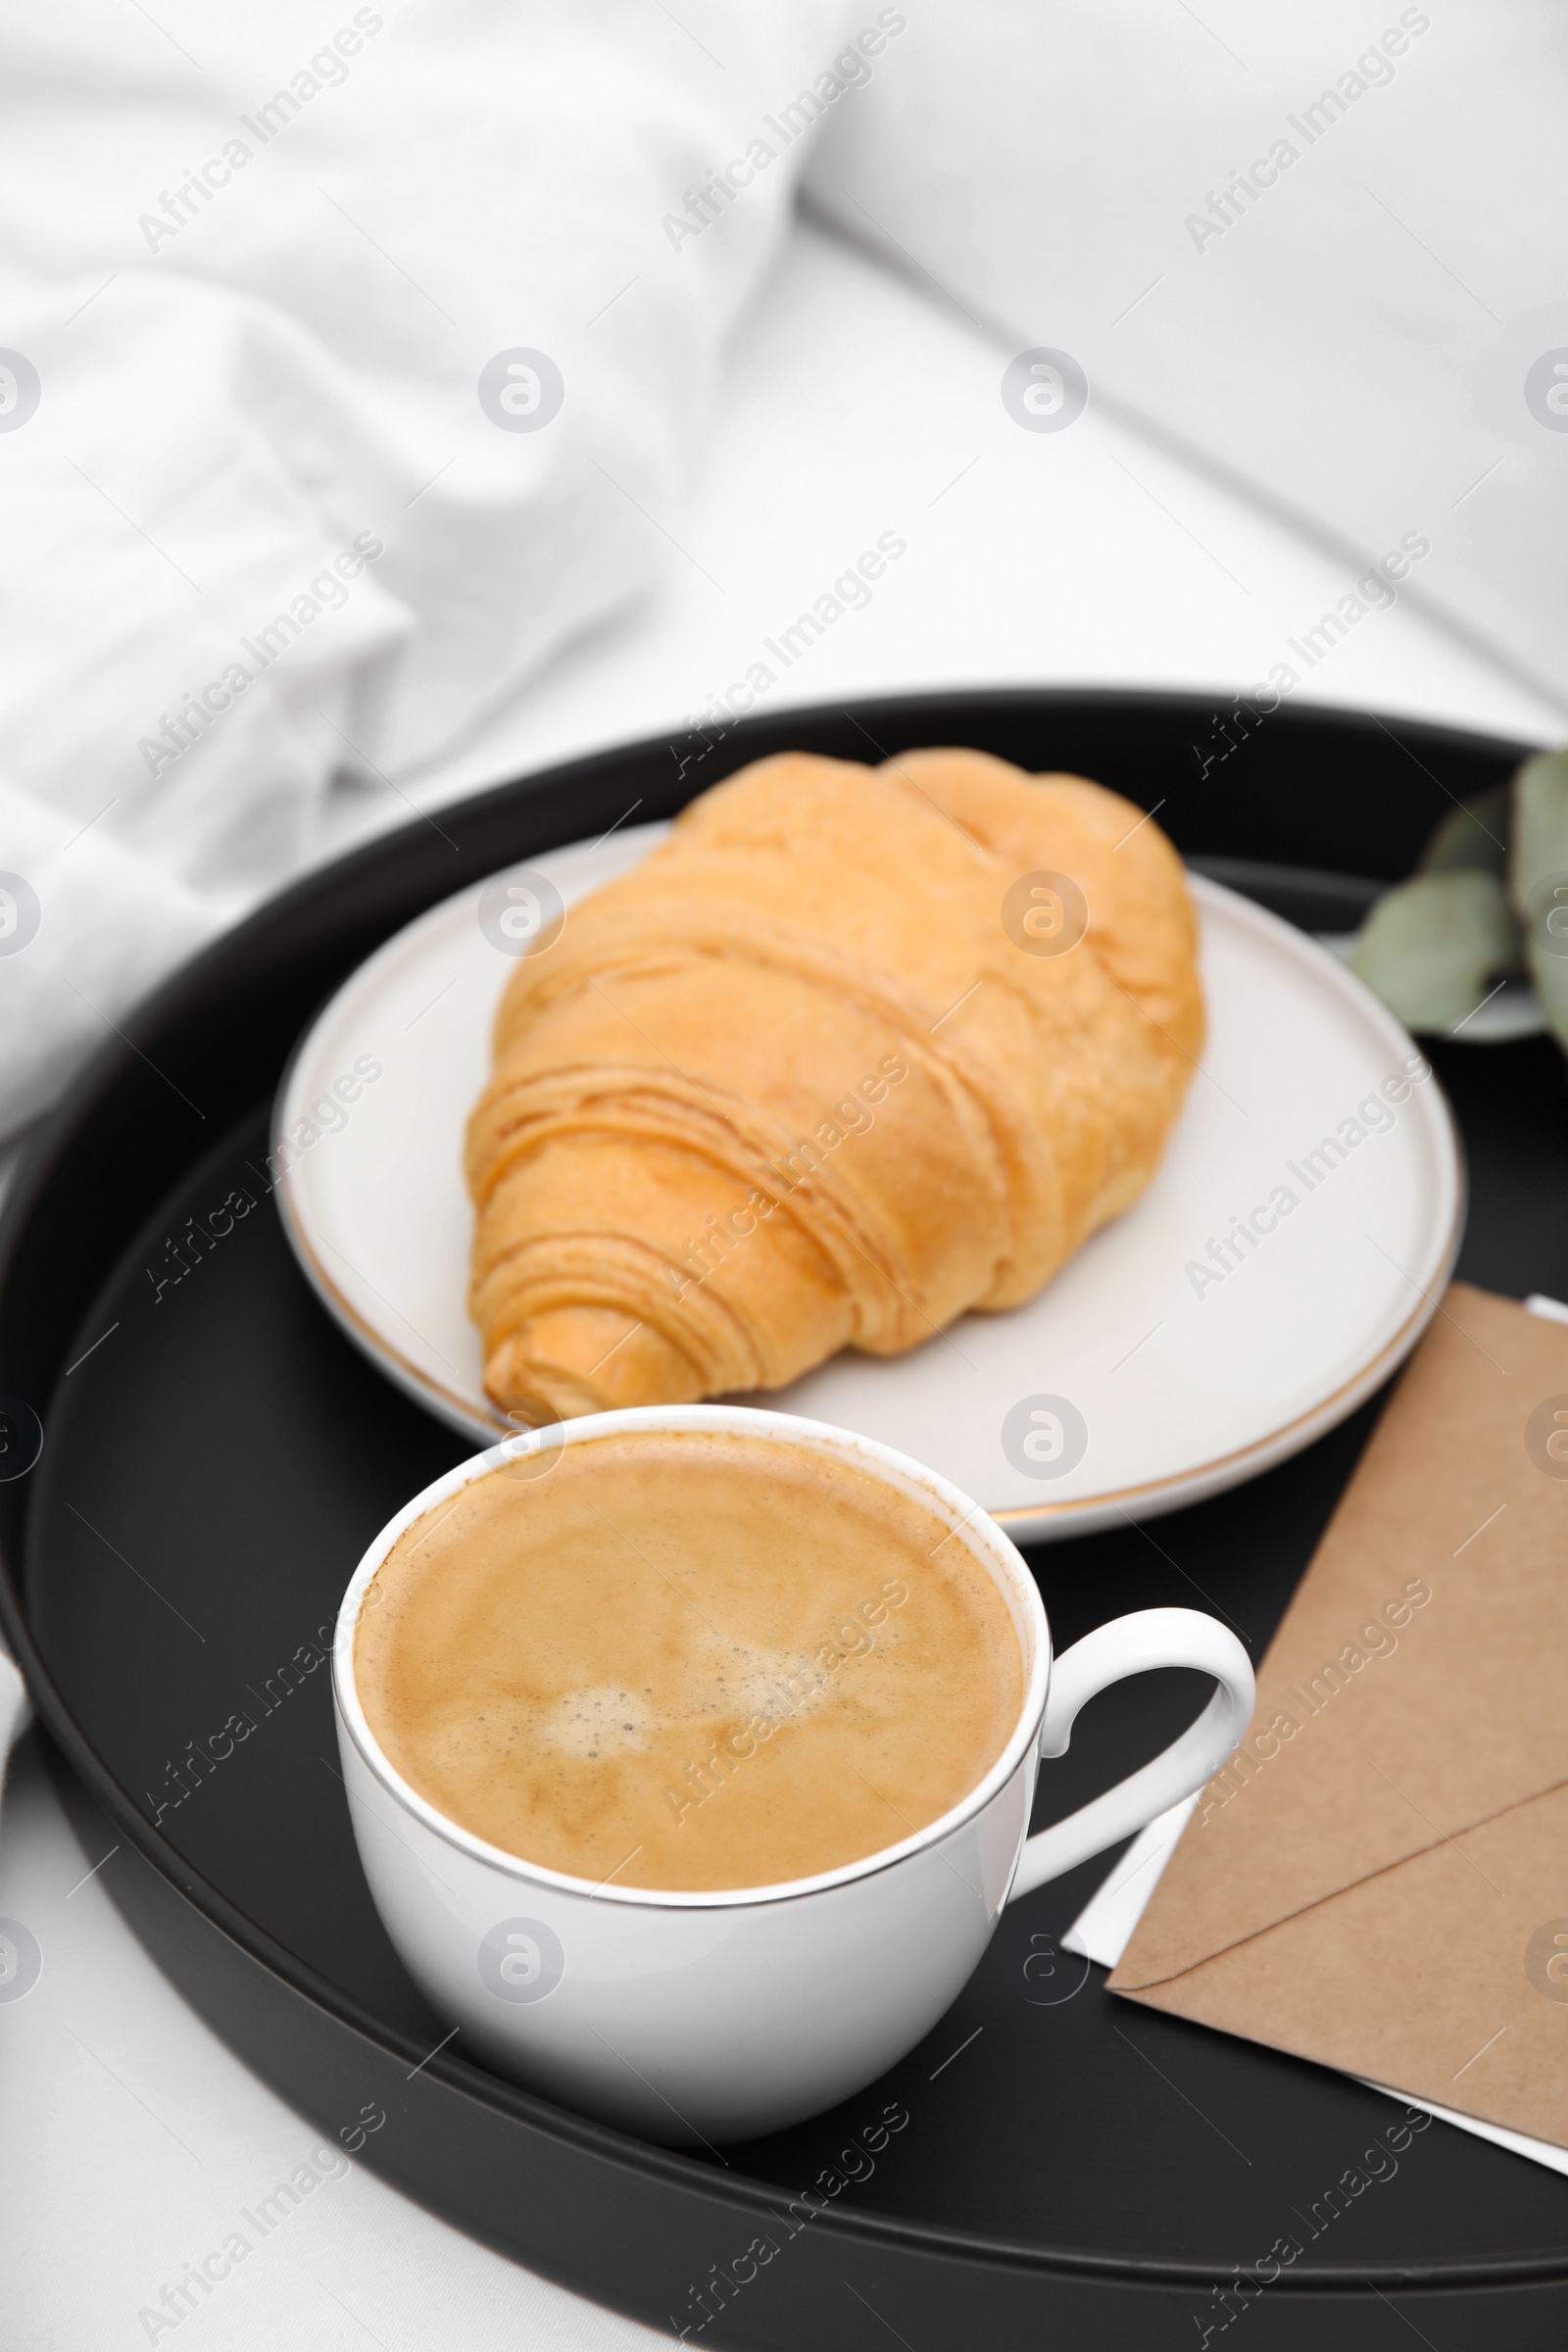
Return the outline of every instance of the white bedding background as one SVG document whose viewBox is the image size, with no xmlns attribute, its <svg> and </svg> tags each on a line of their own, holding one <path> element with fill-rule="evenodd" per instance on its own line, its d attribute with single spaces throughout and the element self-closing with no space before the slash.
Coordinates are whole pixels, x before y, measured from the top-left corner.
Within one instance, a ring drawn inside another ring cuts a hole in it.
<svg viewBox="0 0 1568 2352">
<path fill-rule="evenodd" d="M 13 389 L 0 442 L 6 559 L 0 577 L 0 863 L 29 879 L 45 912 L 34 946 L 8 960 L 0 993 L 0 1100 L 13 1126 L 47 1100 L 81 1044 L 199 937 L 310 859 L 333 770 L 378 781 L 415 772 L 567 638 L 648 587 L 670 549 L 643 518 L 676 509 L 698 466 L 724 337 L 784 237 L 799 151 L 760 171 L 721 226 L 675 250 L 662 221 L 757 116 L 827 66 L 847 18 L 842 0 L 770 0 L 725 16 L 722 69 L 652 0 L 599 0 L 583 11 L 484 0 L 356 8 L 341 0 L 141 11 L 121 0 L 76 0 L 49 15 L 11 7 L 0 20 L 1 336 L 36 372 L 36 411 Z M 527 378 L 502 382 L 488 416 L 475 390 L 487 362 L 520 348 L 553 361 L 564 393 L 555 417 Z"/>
<path fill-rule="evenodd" d="M 1341 563 L 1351 580 L 1411 536 L 1431 541 L 1401 590 L 1437 626 L 1563 708 L 1565 583 L 1556 549 L 1568 472 L 1568 368 L 1526 397 L 1529 371 L 1568 336 L 1563 280 L 1568 157 L 1560 132 L 1568 89 L 1568 22 L 1550 0 L 1399 6 L 1393 0 L 1316 0 L 1308 7 L 1200 9 L 1126 0 L 1044 12 L 1007 0 L 967 0 L 912 18 L 908 64 L 825 124 L 807 187 L 835 223 L 950 290 L 1006 348 L 1061 346 L 1080 363 L 1097 403 L 1143 441 L 1240 494 Z M 1282 644 L 1274 657 L 1302 679 L 1310 664 Z"/>
<path fill-rule="evenodd" d="M 471 0 L 198 9 L 79 0 L 51 12 L 0 10 L 0 871 L 22 874 L 38 903 L 37 936 L 0 960 L 0 1133 L 30 1119 L 138 994 L 205 936 L 325 850 L 350 777 L 362 787 L 359 821 L 393 821 L 441 783 L 480 725 L 538 686 L 564 645 L 676 582 L 730 593 L 691 539 L 729 340 L 775 271 L 801 187 L 816 220 L 883 257 L 972 341 L 974 439 L 1026 428 L 1042 479 L 1044 553 L 1092 432 L 1125 443 L 1096 493 L 1106 547 L 1130 556 L 1151 527 L 1183 529 L 1203 559 L 1197 590 L 1215 689 L 1344 693 L 1340 640 L 1401 601 L 1453 661 L 1483 669 L 1548 724 L 1561 718 L 1563 405 L 1549 356 L 1568 336 L 1562 283 L 1568 36 L 1549 0 L 1192 11 L 1158 0 L 1044 12 L 1015 0 L 871 8 L 858 0 L 601 1 L 581 10 Z M 1170 473 L 1333 567 L 1332 686 L 1293 630 L 1235 632 L 1257 587 L 1233 549 L 1200 540 L 1161 488 Z M 1084 420 L 1002 406 L 1003 367 L 1034 349 L 1066 354 L 1088 386 Z M 888 430 L 941 442 L 940 394 L 914 355 L 888 349 L 876 387 Z M 1114 675 L 1150 675 L 1116 591 L 1087 609 Z M 729 679 L 673 681 L 651 717 L 676 721 Z M 505 376 L 519 350 L 559 371 L 561 406 Z M 996 599 L 1004 574 L 948 583 L 950 602 Z M 1063 674 L 1046 642 L 1013 674 Z"/>
</svg>

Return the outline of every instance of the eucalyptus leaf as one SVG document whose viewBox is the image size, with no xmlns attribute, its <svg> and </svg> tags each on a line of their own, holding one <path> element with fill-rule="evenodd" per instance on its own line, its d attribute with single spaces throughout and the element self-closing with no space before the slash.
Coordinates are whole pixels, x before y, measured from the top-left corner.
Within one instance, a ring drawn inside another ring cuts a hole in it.
<svg viewBox="0 0 1568 2352">
<path fill-rule="evenodd" d="M 1568 750 L 1539 755 L 1521 764 L 1512 782 L 1513 817 L 1509 870 L 1510 893 L 1517 913 L 1527 926 L 1543 884 L 1568 874 Z"/>
<path fill-rule="evenodd" d="M 1454 808 L 1439 824 L 1423 852 L 1417 870 L 1425 874 L 1474 868 L 1504 878 L 1507 872 L 1512 784 L 1502 784 Z"/>
<path fill-rule="evenodd" d="M 1354 970 L 1412 1030 L 1448 1030 L 1475 1010 L 1498 976 L 1518 966 L 1521 939 L 1499 875 L 1468 867 L 1419 874 L 1391 891 L 1374 906 L 1358 934 L 1350 960 Z M 1568 964 L 1561 966 L 1568 1010 Z"/>
<path fill-rule="evenodd" d="M 1512 901 L 1523 927 L 1526 964 L 1557 1042 L 1568 1049 L 1568 751 L 1538 756 L 1522 764 L 1513 781 L 1514 813 L 1509 875 Z"/>
</svg>

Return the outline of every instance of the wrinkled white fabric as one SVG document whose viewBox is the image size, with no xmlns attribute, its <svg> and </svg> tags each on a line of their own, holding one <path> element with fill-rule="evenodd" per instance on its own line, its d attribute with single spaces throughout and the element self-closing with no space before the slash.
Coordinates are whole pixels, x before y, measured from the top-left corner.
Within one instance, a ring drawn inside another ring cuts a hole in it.
<svg viewBox="0 0 1568 2352">
<path fill-rule="evenodd" d="M 590 11 L 490 0 L 161 7 L 75 0 L 43 15 L 8 0 L 0 21 L 0 480 L 6 561 L 0 568 L 0 872 L 22 873 L 40 902 L 37 936 L 0 960 L 0 1133 L 34 1114 L 109 1020 L 204 934 L 307 861 L 332 771 L 396 782 L 472 724 L 499 693 L 681 556 L 680 497 L 698 463 L 720 347 L 784 231 L 805 141 L 763 132 L 761 118 L 815 84 L 862 18 L 843 0 L 757 0 L 743 11 L 602 0 Z M 504 421 L 549 409 L 548 372 L 503 376 L 487 415 L 477 389 L 487 362 L 539 352 L 561 372 L 560 412 L 534 430 Z M 727 189 L 689 203 L 736 156 Z"/>
</svg>

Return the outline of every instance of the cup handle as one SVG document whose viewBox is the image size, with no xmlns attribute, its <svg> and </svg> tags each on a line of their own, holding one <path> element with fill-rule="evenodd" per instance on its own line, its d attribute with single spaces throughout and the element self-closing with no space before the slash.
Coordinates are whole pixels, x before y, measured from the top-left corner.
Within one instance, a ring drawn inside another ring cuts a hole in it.
<svg viewBox="0 0 1568 2352">
<path fill-rule="evenodd" d="M 1183 1665 L 1214 1676 L 1218 1687 L 1203 1713 L 1161 1754 L 1104 1793 L 1025 1842 L 1007 1900 L 1016 1899 L 1131 1835 L 1203 1785 L 1234 1751 L 1250 1722 L 1255 1694 L 1251 1664 L 1240 1641 L 1212 1617 L 1185 1608 L 1159 1608 L 1129 1614 L 1097 1628 L 1054 1662 L 1038 1745 L 1043 1758 L 1065 1753 L 1074 1720 L 1087 1699 L 1115 1681 L 1156 1667 Z"/>
</svg>

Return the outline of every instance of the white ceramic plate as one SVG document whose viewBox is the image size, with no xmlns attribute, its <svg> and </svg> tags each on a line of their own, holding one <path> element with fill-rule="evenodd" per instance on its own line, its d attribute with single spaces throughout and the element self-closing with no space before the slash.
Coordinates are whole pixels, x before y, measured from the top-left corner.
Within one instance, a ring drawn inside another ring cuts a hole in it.
<svg viewBox="0 0 1568 2352">
<path fill-rule="evenodd" d="M 1463 1171 L 1448 1107 L 1430 1074 L 1394 1105 L 1382 1090 L 1420 1058 L 1407 1033 L 1345 967 L 1301 933 L 1224 888 L 1196 876 L 1210 1040 L 1158 1173 L 1141 1202 L 1088 1244 L 1035 1300 L 1004 1315 L 971 1315 L 900 1359 L 845 1353 L 764 1402 L 861 1432 L 928 1463 L 980 1500 L 1024 1540 L 1066 1535 L 1169 1510 L 1244 1481 L 1303 1447 L 1352 1410 L 1411 1348 L 1432 1314 L 1456 1253 L 1463 1214 Z M 330 1312 L 390 1378 L 456 1428 L 488 1445 L 504 1425 L 482 1396 L 480 1347 L 465 1308 L 471 1221 L 460 1164 L 466 1116 L 487 1076 L 492 1016 L 513 965 L 479 928 L 476 887 L 438 906 L 394 937 L 345 983 L 302 1040 L 280 1089 L 273 1134 L 294 1155 L 276 1191 L 298 1260 Z M 650 825 L 533 860 L 570 902 L 634 863 L 663 832 Z M 1217 1273 L 1209 1253 L 1243 1216 L 1255 1219 L 1253 1242 L 1232 1241 L 1230 1270 Z"/>
</svg>

